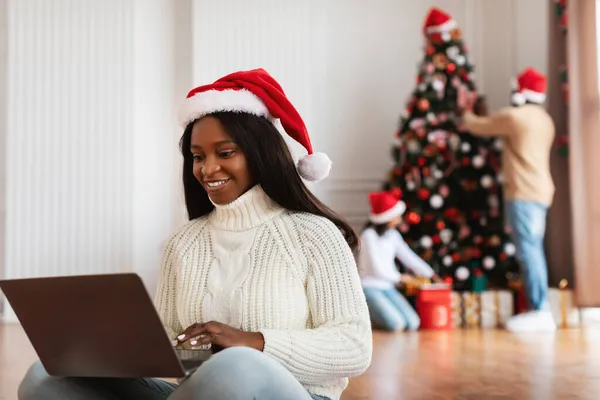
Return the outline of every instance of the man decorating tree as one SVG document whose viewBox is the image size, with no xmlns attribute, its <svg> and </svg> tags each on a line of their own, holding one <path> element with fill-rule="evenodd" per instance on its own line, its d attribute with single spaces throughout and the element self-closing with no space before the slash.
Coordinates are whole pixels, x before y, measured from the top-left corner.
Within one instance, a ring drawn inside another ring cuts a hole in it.
<svg viewBox="0 0 600 400">
<path fill-rule="evenodd" d="M 520 74 L 517 80 L 518 84 L 511 97 L 512 106 L 500 110 L 487 116 L 477 115 L 472 111 L 476 98 L 474 94 L 467 93 L 465 88 L 459 94 L 458 105 L 464 129 L 475 135 L 482 136 L 498 136 L 502 138 L 504 146 L 502 163 L 503 169 L 506 211 L 514 242 L 517 248 L 517 255 L 521 262 L 529 311 L 511 318 L 506 325 L 507 330 L 516 332 L 549 331 L 557 329 L 548 305 L 548 270 L 544 249 L 544 240 L 547 212 L 552 203 L 555 189 L 550 170 L 550 153 L 555 134 L 555 127 L 552 119 L 542 105 L 546 98 L 546 77 L 531 67 Z M 476 109 L 483 105 L 479 102 Z"/>
</svg>

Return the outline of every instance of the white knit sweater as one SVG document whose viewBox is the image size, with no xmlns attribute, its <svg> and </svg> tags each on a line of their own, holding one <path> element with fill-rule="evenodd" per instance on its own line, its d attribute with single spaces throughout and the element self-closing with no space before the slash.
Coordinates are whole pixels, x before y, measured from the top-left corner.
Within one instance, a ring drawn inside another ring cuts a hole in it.
<svg viewBox="0 0 600 400">
<path fill-rule="evenodd" d="M 370 364 L 372 352 L 372 338 L 369 314 L 353 256 L 339 229 L 327 219 L 308 213 L 291 212 L 278 206 L 264 192 L 260 186 L 255 186 L 235 201 L 225 206 L 218 206 L 210 215 L 189 222 L 172 237 L 166 247 L 156 298 L 157 309 L 169 334 L 173 338 L 190 324 L 214 320 L 248 331 L 261 332 L 265 340 L 264 352 L 285 366 L 311 393 L 337 399 L 348 384 L 348 377 L 362 374 Z"/>
</svg>

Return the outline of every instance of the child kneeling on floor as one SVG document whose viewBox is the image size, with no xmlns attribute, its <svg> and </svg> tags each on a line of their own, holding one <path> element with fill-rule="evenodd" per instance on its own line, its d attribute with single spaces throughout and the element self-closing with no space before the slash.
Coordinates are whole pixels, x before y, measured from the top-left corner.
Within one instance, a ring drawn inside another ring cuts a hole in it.
<svg viewBox="0 0 600 400">
<path fill-rule="evenodd" d="M 414 308 L 398 291 L 397 287 L 400 283 L 410 281 L 412 277 L 406 274 L 401 274 L 396 267 L 395 258 L 399 259 L 405 267 L 418 276 L 431 278 L 436 282 L 442 281 L 425 261 L 412 251 L 397 229 L 402 221 L 402 216 L 406 208 L 405 204 L 391 193 L 387 192 L 375 192 L 369 194 L 371 210 L 369 220 L 361 235 L 361 243 L 358 261 L 360 275 L 372 322 L 384 330 L 393 331 L 406 329 L 411 330 L 418 330 L 420 323 L 420 319 Z"/>
</svg>

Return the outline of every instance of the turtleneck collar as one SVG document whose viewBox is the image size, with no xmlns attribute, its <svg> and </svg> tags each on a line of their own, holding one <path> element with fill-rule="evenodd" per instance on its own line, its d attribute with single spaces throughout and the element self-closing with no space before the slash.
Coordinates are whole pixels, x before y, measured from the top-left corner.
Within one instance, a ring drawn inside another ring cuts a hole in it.
<svg viewBox="0 0 600 400">
<path fill-rule="evenodd" d="M 220 205 L 214 204 L 215 210 L 211 213 L 209 218 L 212 226 L 218 229 L 229 231 L 244 231 L 254 228 L 271 219 L 283 211 L 283 208 L 274 202 L 264 191 L 260 185 L 256 185 L 232 202 L 225 205 Z"/>
</svg>

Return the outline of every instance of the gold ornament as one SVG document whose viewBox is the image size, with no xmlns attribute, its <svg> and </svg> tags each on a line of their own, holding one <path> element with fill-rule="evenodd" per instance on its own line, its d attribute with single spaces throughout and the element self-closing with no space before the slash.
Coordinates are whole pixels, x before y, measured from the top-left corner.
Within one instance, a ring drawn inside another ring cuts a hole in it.
<svg viewBox="0 0 600 400">
<path fill-rule="evenodd" d="M 437 70 L 438 69 L 445 69 L 448 59 L 444 54 L 439 53 L 434 55 L 432 59 L 433 63 Z"/>
</svg>

